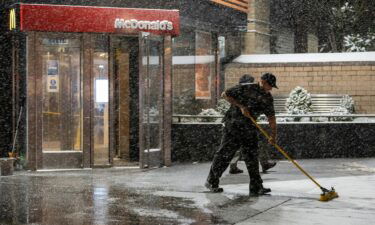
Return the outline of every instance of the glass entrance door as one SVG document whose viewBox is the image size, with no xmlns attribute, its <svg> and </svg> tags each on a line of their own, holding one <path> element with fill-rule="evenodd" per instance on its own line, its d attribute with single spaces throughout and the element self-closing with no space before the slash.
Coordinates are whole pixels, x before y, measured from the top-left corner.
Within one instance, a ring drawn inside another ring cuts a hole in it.
<svg viewBox="0 0 375 225">
<path fill-rule="evenodd" d="M 140 78 L 139 82 L 140 94 L 140 114 L 140 136 L 139 140 L 140 148 L 140 168 L 160 166 L 162 162 L 162 122 L 163 118 L 162 111 L 163 81 L 163 38 L 159 36 L 149 34 L 142 31 L 140 39 Z"/>
<path fill-rule="evenodd" d="M 41 119 L 41 147 L 43 164 L 43 168 L 71 168 L 82 167 L 82 106 L 81 71 L 81 41 L 79 36 L 62 36 L 58 37 L 49 35 L 40 35 L 37 39 L 38 58 L 37 60 L 38 75 L 42 82 L 41 89 L 36 91 L 40 97 Z"/>
</svg>

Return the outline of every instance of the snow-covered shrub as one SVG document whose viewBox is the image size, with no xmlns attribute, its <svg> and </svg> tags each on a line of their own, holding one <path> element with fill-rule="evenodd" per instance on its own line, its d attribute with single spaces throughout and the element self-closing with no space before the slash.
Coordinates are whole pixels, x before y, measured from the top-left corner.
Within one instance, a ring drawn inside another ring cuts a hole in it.
<svg viewBox="0 0 375 225">
<path fill-rule="evenodd" d="M 344 37 L 344 46 L 347 52 L 362 52 L 369 51 L 374 47 L 375 37 L 375 33 L 369 33 L 366 35 L 354 34 L 348 35 Z"/>
<path fill-rule="evenodd" d="M 351 121 L 354 119 L 352 118 L 353 117 L 343 116 L 346 115 L 354 113 L 354 100 L 348 95 L 344 95 L 340 101 L 340 106 L 335 108 L 330 111 L 330 114 L 335 115 L 335 117 L 332 117 L 333 121 Z"/>
<path fill-rule="evenodd" d="M 310 94 L 303 88 L 299 86 L 298 86 L 292 90 L 289 95 L 289 96 L 286 101 L 286 106 L 285 104 L 288 113 L 291 114 L 306 114 L 312 111 L 311 107 L 312 103 Z"/>
<path fill-rule="evenodd" d="M 216 109 L 216 111 L 220 113 L 221 115 L 225 115 L 226 111 L 230 108 L 230 103 L 224 99 L 220 99 L 217 104 Z"/>
<path fill-rule="evenodd" d="M 344 95 L 340 101 L 340 107 L 347 109 L 347 110 L 350 114 L 354 113 L 355 110 L 354 105 L 354 100 L 348 95 Z"/>
<path fill-rule="evenodd" d="M 144 121 L 148 121 L 149 118 L 151 122 L 154 122 L 159 120 L 159 111 L 156 107 L 152 106 L 153 107 L 150 107 L 148 112 L 147 113 L 147 109 L 145 109 L 143 115 L 143 119 Z"/>
<path fill-rule="evenodd" d="M 221 114 L 214 109 L 210 108 L 208 109 L 202 109 L 202 111 L 197 115 L 204 116 L 221 116 Z M 218 120 L 218 118 L 200 118 L 201 122 L 214 122 Z"/>
<path fill-rule="evenodd" d="M 180 114 L 195 115 L 199 113 L 204 106 L 203 107 L 202 101 L 198 101 L 195 97 L 195 93 L 191 90 L 186 90 L 179 94 L 181 95 L 175 96 L 173 98 L 173 110 L 174 114 Z"/>
<path fill-rule="evenodd" d="M 267 122 L 268 121 L 267 117 L 263 114 L 261 114 L 257 119 L 257 121 L 262 122 Z"/>
<path fill-rule="evenodd" d="M 149 110 L 150 115 L 154 115 L 155 116 L 159 115 L 159 109 L 158 111 L 157 107 L 151 107 Z"/>
</svg>

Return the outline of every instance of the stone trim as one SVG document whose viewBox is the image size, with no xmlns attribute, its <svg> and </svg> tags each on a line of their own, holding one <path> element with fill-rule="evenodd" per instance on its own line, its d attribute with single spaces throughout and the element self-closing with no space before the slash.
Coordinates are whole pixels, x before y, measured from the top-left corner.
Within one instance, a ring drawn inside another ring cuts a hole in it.
<svg viewBox="0 0 375 225">
<path fill-rule="evenodd" d="M 271 36 L 271 34 L 257 31 L 258 30 L 247 30 L 248 33 L 255 33 L 267 36 Z"/>
<path fill-rule="evenodd" d="M 269 26 L 267 25 L 271 25 L 271 23 L 267 21 L 255 19 L 248 19 L 248 23 L 254 23 L 263 24 Z"/>
<path fill-rule="evenodd" d="M 317 66 L 323 66 L 321 65 L 328 66 L 349 66 L 347 65 L 354 66 L 375 66 L 375 62 L 368 61 L 364 61 L 362 62 L 350 62 L 352 63 L 344 62 L 319 62 L 299 63 L 297 62 L 279 63 L 232 63 L 228 65 L 227 64 L 227 68 L 239 68 L 258 67 L 296 67 Z"/>
</svg>

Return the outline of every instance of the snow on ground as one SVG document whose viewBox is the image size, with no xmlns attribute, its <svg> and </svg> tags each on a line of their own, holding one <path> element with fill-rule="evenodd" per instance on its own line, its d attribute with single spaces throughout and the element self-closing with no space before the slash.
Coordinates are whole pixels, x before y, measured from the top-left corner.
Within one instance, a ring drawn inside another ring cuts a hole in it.
<svg viewBox="0 0 375 225">
<path fill-rule="evenodd" d="M 201 209 L 206 213 L 212 213 L 212 211 L 206 207 L 210 202 L 205 193 L 184 192 L 178 191 L 157 191 L 152 194 L 159 196 L 168 196 L 180 198 L 186 198 L 190 199 L 194 201 L 196 206 Z"/>
<path fill-rule="evenodd" d="M 175 212 L 170 210 L 161 209 L 157 209 L 137 208 L 133 208 L 132 210 L 138 214 L 139 216 L 146 217 L 160 217 L 173 219 L 178 221 L 178 224 L 182 225 L 189 224 L 191 224 L 195 222 L 197 222 L 193 220 L 180 215 Z"/>
<path fill-rule="evenodd" d="M 374 189 L 375 181 L 375 176 L 352 176 L 348 177 L 325 178 L 317 180 L 324 187 L 329 188 L 333 186 L 340 197 L 328 202 L 318 202 L 320 191 L 310 180 L 296 180 L 276 182 L 269 182 L 264 185 L 272 189 L 272 197 L 281 196 L 290 197 L 291 201 L 251 218 L 238 224 L 254 224 L 305 224 L 341 224 L 339 225 L 350 224 L 356 225 L 365 224 L 369 224 L 369 221 L 374 221 L 375 217 L 375 207 L 373 203 L 375 199 L 375 193 Z M 247 193 L 247 185 L 243 185 L 225 185 L 225 188 L 230 191 Z"/>
<path fill-rule="evenodd" d="M 206 193 L 191 191 L 193 192 L 177 191 L 157 191 L 153 195 L 181 197 L 191 199 L 197 207 L 201 208 L 205 213 L 215 213 L 220 215 L 223 219 L 231 224 L 265 224 L 269 225 L 278 224 L 286 224 L 290 225 L 299 224 L 327 224 L 354 225 L 369 224 L 369 221 L 375 221 L 375 206 L 373 203 L 375 199 L 375 175 L 364 175 L 360 176 L 351 176 L 328 178 L 320 178 L 316 180 L 324 187 L 329 189 L 333 186 L 340 197 L 328 202 L 322 202 L 318 201 L 321 191 L 310 179 L 267 182 L 263 185 L 272 189 L 272 194 L 269 196 L 264 196 L 257 198 L 251 198 L 240 205 L 236 205 L 236 199 L 244 197 L 248 195 L 248 183 L 222 185 L 225 193 L 219 194 Z M 349 166 L 364 167 L 354 163 Z M 226 204 L 235 204 L 227 208 Z M 216 212 L 211 212 L 213 208 Z"/>
</svg>

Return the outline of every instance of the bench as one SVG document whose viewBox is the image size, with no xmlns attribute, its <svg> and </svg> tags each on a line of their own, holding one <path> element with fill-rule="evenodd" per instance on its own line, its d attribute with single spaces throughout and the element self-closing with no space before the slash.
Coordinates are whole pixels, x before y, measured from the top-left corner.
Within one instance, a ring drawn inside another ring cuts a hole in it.
<svg viewBox="0 0 375 225">
<path fill-rule="evenodd" d="M 333 109 L 339 106 L 340 106 L 340 101 L 343 97 L 345 95 L 333 94 L 311 94 L 312 108 L 312 113 L 328 113 Z M 275 110 L 277 114 L 282 114 L 287 113 L 287 111 L 285 105 L 286 101 L 289 96 L 290 95 L 275 95 L 274 98 L 274 104 Z"/>
</svg>

